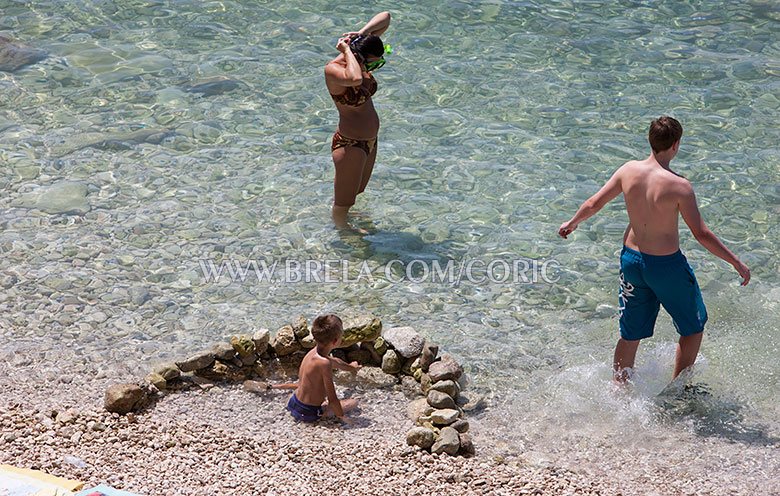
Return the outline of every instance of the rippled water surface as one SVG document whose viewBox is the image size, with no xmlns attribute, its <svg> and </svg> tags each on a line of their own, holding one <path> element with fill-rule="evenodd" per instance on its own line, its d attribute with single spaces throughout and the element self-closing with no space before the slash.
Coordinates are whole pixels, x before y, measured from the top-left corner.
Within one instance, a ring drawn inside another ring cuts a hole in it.
<svg viewBox="0 0 780 496">
<path fill-rule="evenodd" d="M 298 312 L 377 313 L 386 325 L 411 324 L 467 364 L 474 386 L 491 394 L 493 408 L 482 415 L 486 425 L 500 433 L 508 453 L 533 446 L 540 457 L 577 458 L 558 442 L 574 435 L 611 442 L 637 430 L 650 438 L 691 435 L 685 446 L 734 441 L 753 447 L 778 445 L 780 290 L 776 252 L 780 206 L 780 9 L 774 1 L 609 2 L 443 1 L 338 4 L 320 1 L 87 1 L 0 2 L 0 33 L 49 54 L 47 58 L 11 73 L 0 71 L 0 269 L 18 280 L 2 291 L 0 320 L 5 357 L 21 368 L 32 351 L 77 373 L 168 358 L 253 326 L 279 327 Z M 738 288 L 736 272 L 698 245 L 683 224 L 681 244 L 697 274 L 711 316 L 696 376 L 698 391 L 656 397 L 670 379 L 675 333 L 669 317 L 661 316 L 655 337 L 640 348 L 636 388 L 622 399 L 609 392 L 609 364 L 617 335 L 616 306 L 618 252 L 627 218 L 618 199 L 566 240 L 556 237 L 556 228 L 626 160 L 647 156 L 646 130 L 652 117 L 674 115 L 686 129 L 674 168 L 693 182 L 705 221 L 754 272 L 750 286 Z M 383 39 L 394 48 L 386 66 L 375 73 L 380 88 L 373 101 L 380 116 L 379 157 L 368 190 L 357 200 L 355 222 L 370 234 L 341 234 L 330 227 L 333 169 L 328 146 L 338 118 L 321 75 L 339 36 L 389 6 L 394 20 Z M 290 283 L 206 281 L 198 260 L 260 260 L 347 260 L 381 270 L 388 261 L 554 259 L 561 264 L 556 284 L 389 282 L 382 277 L 350 283 Z"/>
</svg>

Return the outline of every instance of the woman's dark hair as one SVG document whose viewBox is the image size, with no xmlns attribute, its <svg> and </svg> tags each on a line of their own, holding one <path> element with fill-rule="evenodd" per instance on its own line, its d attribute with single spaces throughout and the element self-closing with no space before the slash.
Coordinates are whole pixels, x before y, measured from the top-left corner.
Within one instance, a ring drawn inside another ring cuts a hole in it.
<svg viewBox="0 0 780 496">
<path fill-rule="evenodd" d="M 367 34 L 369 35 L 355 37 L 350 43 L 350 47 L 353 53 L 358 54 L 363 58 L 363 63 L 371 55 L 378 57 L 382 57 L 384 54 L 384 45 L 379 36 L 372 34 Z"/>
</svg>

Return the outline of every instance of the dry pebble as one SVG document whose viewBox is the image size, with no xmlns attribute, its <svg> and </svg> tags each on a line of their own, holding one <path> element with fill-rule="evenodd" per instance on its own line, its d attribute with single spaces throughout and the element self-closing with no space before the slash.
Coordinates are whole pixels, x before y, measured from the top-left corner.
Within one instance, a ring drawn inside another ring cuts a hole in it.
<svg viewBox="0 0 780 496">
<path fill-rule="evenodd" d="M 101 407 L 105 390 L 111 383 L 136 381 L 137 364 L 93 367 L 91 374 L 68 369 L 74 380 L 66 386 L 57 381 L 63 371 L 54 369 L 44 372 L 11 351 L 0 360 L 0 463 L 43 470 L 48 473 L 81 480 L 89 486 L 101 483 L 146 495 L 297 495 L 307 494 L 364 495 L 604 495 L 643 496 L 724 495 L 777 496 L 767 482 L 780 468 L 767 454 L 772 448 L 709 439 L 680 454 L 664 453 L 664 464 L 649 465 L 637 450 L 620 451 L 617 447 L 575 439 L 555 451 L 526 452 L 526 447 L 539 449 L 530 438 L 507 438 L 487 411 L 468 418 L 477 456 L 468 458 L 431 454 L 405 444 L 405 434 L 413 425 L 405 413 L 410 400 L 392 388 L 361 389 L 348 381 L 336 385 L 340 396 L 361 399 L 357 425 L 343 426 L 337 422 L 296 423 L 284 409 L 288 393 L 256 394 L 244 391 L 241 385 L 221 384 L 163 395 L 159 401 L 137 413 L 122 416 L 105 412 Z M 696 462 L 706 450 L 723 454 L 723 460 L 695 472 Z M 29 380 L 33 370 L 38 380 Z"/>
<path fill-rule="evenodd" d="M 412 427 L 405 415 L 406 397 L 399 391 L 342 389 L 340 393 L 361 398 L 356 425 L 344 426 L 334 420 L 305 425 L 295 421 L 285 413 L 286 393 L 259 395 L 245 392 L 239 385 L 218 385 L 206 391 L 194 390 L 163 396 L 155 405 L 135 414 L 122 416 L 96 408 L 39 409 L 19 405 L 0 409 L 0 463 L 42 470 L 50 474 L 82 480 L 89 486 L 104 483 L 141 494 L 193 495 L 224 495 L 377 494 L 441 495 L 464 494 L 519 494 L 524 487 L 543 489 L 543 494 L 599 494 L 583 476 L 567 472 L 551 485 L 549 469 L 537 469 L 478 457 L 467 459 L 426 453 L 418 448 L 407 446 L 398 425 Z M 52 420 L 52 415 L 63 417 L 67 411 L 68 424 Z"/>
</svg>

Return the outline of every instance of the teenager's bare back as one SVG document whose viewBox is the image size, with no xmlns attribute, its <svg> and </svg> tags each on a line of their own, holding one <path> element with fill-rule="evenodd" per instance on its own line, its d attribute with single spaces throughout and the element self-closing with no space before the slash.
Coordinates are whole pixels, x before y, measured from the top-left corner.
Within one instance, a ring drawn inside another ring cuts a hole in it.
<svg viewBox="0 0 780 496">
<path fill-rule="evenodd" d="M 690 184 L 686 179 L 663 167 L 652 158 L 641 161 L 630 161 L 623 165 L 616 173 L 629 217 L 629 224 L 624 235 L 624 244 L 631 249 L 652 255 L 665 255 L 675 253 L 679 248 L 678 223 L 681 201 L 693 193 Z"/>
</svg>

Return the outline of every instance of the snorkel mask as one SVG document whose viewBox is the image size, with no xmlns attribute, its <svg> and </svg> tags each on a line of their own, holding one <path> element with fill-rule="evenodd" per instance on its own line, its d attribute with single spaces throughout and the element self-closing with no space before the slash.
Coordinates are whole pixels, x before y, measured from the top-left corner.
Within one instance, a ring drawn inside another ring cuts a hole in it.
<svg viewBox="0 0 780 496">
<path fill-rule="evenodd" d="M 391 54 L 393 49 L 388 45 L 384 45 L 383 49 L 384 53 L 382 57 L 377 60 L 369 62 L 365 60 L 365 57 L 361 53 L 353 51 L 357 57 L 359 57 L 360 62 L 364 64 L 366 71 L 369 72 L 380 68 L 385 65 L 386 61 L 384 57 L 384 54 Z M 350 41 L 350 47 L 352 50 L 352 45 L 356 42 L 365 37 L 363 35 L 358 35 Z"/>
</svg>

